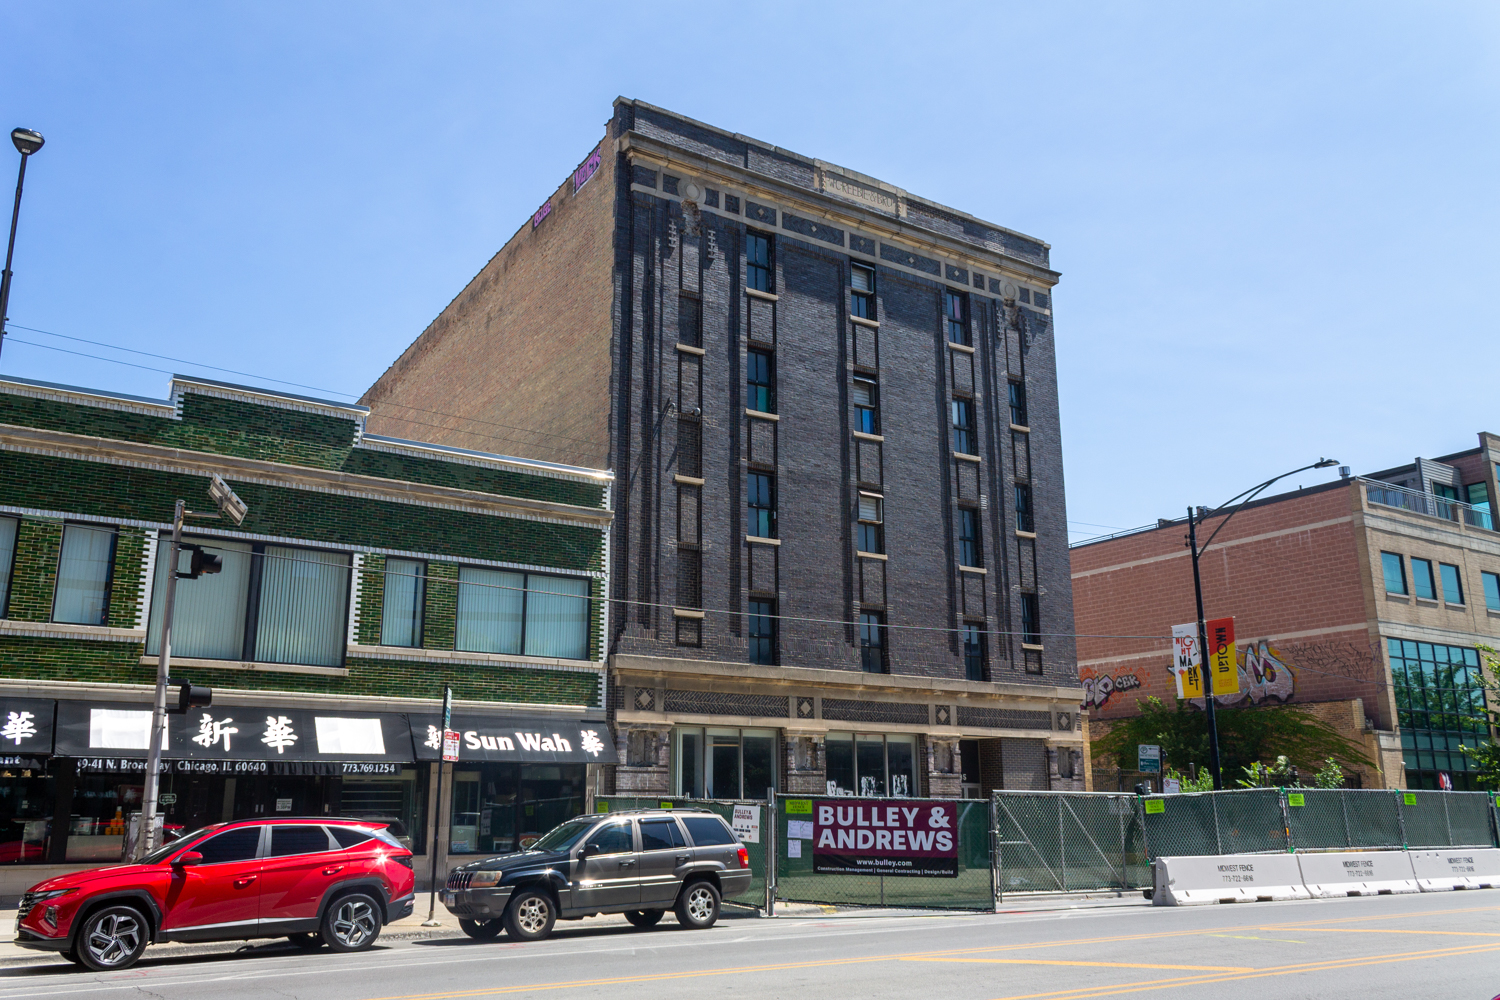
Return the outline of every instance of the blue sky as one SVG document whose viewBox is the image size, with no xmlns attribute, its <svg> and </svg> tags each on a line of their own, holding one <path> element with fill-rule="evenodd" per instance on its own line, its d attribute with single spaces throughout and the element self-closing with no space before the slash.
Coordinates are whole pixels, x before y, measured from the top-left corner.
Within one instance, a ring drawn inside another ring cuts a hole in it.
<svg viewBox="0 0 1500 1000">
<path fill-rule="evenodd" d="M 1069 517 L 1076 538 L 1179 514 L 1188 502 L 1215 505 L 1252 483 L 1329 454 L 1364 472 L 1473 447 L 1478 429 L 1500 431 L 1496 405 L 1497 78 L 1500 13 L 1483 3 L 1193 3 L 609 5 L 605 4 L 76 3 L 7 5 L 1 10 L 0 125 L 38 128 L 49 143 L 30 165 L 10 313 L 14 324 L 355 395 L 372 382 L 587 153 L 621 93 L 873 175 L 1052 243 Z M 23 341 L 237 381 L 256 380 L 11 328 L 0 362 L 5 373 L 161 397 L 167 375 L 45 349 Z M 15 160 L 0 153 L 0 191 L 10 192 Z M 1332 471 L 1289 480 L 1309 486 Z"/>
</svg>

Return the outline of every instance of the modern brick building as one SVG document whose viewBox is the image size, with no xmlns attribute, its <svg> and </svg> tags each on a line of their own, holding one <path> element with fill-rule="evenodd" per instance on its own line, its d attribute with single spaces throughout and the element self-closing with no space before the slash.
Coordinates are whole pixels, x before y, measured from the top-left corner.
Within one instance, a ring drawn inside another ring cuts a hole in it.
<svg viewBox="0 0 1500 1000">
<path fill-rule="evenodd" d="M 190 517 L 184 540 L 222 561 L 219 571 L 179 581 L 172 641 L 172 677 L 214 688 L 213 706 L 169 718 L 161 788 L 166 825 L 178 829 L 255 815 L 352 815 L 383 819 L 425 856 L 440 741 L 433 737 L 445 684 L 455 691 L 454 727 L 465 734 L 461 760 L 448 767 L 439 837 L 453 854 L 504 849 L 585 808 L 602 762 L 615 759 L 604 706 L 605 562 L 610 474 L 367 434 L 366 408 L 176 376 L 168 400 L 149 399 L 12 378 L 0 378 L 0 754 L 0 896 L 13 896 L 57 869 L 118 861 L 141 803 L 174 502 L 213 512 L 206 486 L 219 474 L 250 507 L 243 524 Z M 191 549 L 178 568 L 191 573 Z"/>
<path fill-rule="evenodd" d="M 421 433 L 464 448 L 506 434 L 531 456 L 614 469 L 610 667 L 620 765 L 609 778 L 612 790 L 724 798 L 761 797 L 771 788 L 799 792 L 961 796 L 995 788 L 1082 788 L 1084 759 L 1073 643 L 1052 322 L 1052 272 L 1047 245 L 861 174 L 621 98 L 597 147 L 366 394 L 373 428 L 396 435 Z"/>
<path fill-rule="evenodd" d="M 1500 542 L 1493 511 L 1500 437 L 1482 432 L 1476 449 L 1256 501 L 1235 515 L 1201 560 L 1206 615 L 1235 618 L 1240 695 L 1219 697 L 1220 704 L 1295 703 L 1313 711 L 1365 748 L 1377 767 L 1356 769 L 1363 787 L 1439 788 L 1446 776 L 1454 788 L 1473 788 L 1470 762 L 1456 748 L 1493 738 L 1486 725 L 1472 721 L 1484 702 L 1478 645 L 1500 646 Z M 1075 544 L 1070 555 L 1080 635 L 1170 635 L 1172 625 L 1194 620 L 1194 601 L 1184 519 L 1133 532 Z M 1080 638 L 1080 672 L 1096 737 L 1112 720 L 1135 713 L 1137 700 L 1153 694 L 1170 704 L 1175 692 L 1170 652 L 1164 640 Z M 1200 541 L 1214 532 L 1223 519 L 1210 512 L 1199 529 Z"/>
</svg>

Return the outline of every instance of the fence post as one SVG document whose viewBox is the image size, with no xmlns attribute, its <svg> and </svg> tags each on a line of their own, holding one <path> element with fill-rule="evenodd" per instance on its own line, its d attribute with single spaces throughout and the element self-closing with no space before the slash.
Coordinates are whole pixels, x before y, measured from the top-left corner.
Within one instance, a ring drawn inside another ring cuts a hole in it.
<svg viewBox="0 0 1500 1000">
<path fill-rule="evenodd" d="M 1212 816 L 1215 836 L 1216 853 L 1220 855 L 1224 854 L 1221 835 L 1220 836 L 1219 819 L 1217 811 L 1217 792 L 1210 795 L 1211 812 Z"/>
<path fill-rule="evenodd" d="M 1403 850 L 1409 850 L 1409 846 L 1404 818 L 1404 792 L 1398 789 L 1393 792 L 1397 807 L 1398 828 Z"/>
<path fill-rule="evenodd" d="M 765 912 L 768 917 L 774 916 L 777 871 L 778 831 L 776 792 L 774 787 L 768 787 L 765 807 L 766 811 L 765 868 Z"/>
<path fill-rule="evenodd" d="M 1058 820 L 1060 872 L 1060 890 L 1067 892 L 1067 870 L 1066 866 L 1067 852 L 1063 803 L 1063 799 L 1061 795 L 1056 798 L 1057 804 Z"/>
<path fill-rule="evenodd" d="M 1285 787 L 1278 787 L 1278 798 L 1284 822 L 1287 853 L 1295 853 L 1295 844 L 1290 829 L 1290 808 Z"/>
<path fill-rule="evenodd" d="M 1353 847 L 1352 834 L 1352 830 L 1350 826 L 1349 815 L 1347 806 L 1349 793 L 1348 790 L 1341 789 L 1337 792 L 1341 806 L 1344 823 L 1346 838 L 1346 847 Z"/>
<path fill-rule="evenodd" d="M 1452 834 L 1451 819 L 1448 804 L 1448 794 L 1439 796 L 1444 806 L 1446 836 L 1447 840 L 1447 846 L 1454 846 L 1454 839 Z"/>
<path fill-rule="evenodd" d="M 999 912 L 1003 894 L 1001 847 L 998 826 L 998 792 L 993 789 L 989 802 L 989 833 L 991 856 L 991 871 L 993 910 Z"/>
</svg>

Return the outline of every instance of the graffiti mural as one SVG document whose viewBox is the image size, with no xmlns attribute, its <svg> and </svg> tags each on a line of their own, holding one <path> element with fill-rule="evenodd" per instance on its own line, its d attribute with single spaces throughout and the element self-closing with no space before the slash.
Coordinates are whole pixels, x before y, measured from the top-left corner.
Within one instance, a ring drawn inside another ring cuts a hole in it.
<svg viewBox="0 0 1500 1000">
<path fill-rule="evenodd" d="M 1245 701 L 1257 705 L 1269 699 L 1275 699 L 1283 703 L 1289 701 L 1295 693 L 1296 674 L 1280 650 L 1263 640 L 1257 644 L 1250 644 L 1238 650 L 1239 691 L 1236 695 L 1218 696 L 1217 704 L 1230 705 Z"/>
<path fill-rule="evenodd" d="M 1082 709 L 1103 708 L 1114 694 L 1139 688 L 1143 685 L 1135 673 L 1123 673 L 1114 676 L 1085 668 L 1082 672 L 1081 682 L 1084 692 L 1084 698 L 1080 705 Z"/>
</svg>

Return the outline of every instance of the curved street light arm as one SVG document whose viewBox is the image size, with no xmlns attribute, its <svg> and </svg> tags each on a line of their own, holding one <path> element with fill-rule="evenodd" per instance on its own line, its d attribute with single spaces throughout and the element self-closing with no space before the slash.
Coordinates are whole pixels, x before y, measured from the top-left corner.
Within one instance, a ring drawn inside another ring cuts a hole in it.
<svg viewBox="0 0 1500 1000">
<path fill-rule="evenodd" d="M 1200 555 L 1210 546 L 1216 536 L 1236 513 L 1271 485 L 1280 480 L 1299 472 L 1330 467 L 1337 464 L 1337 460 L 1321 458 L 1318 462 L 1279 475 L 1230 499 L 1223 506 L 1229 506 L 1239 499 L 1239 503 L 1230 512 L 1199 549 Z"/>
</svg>

